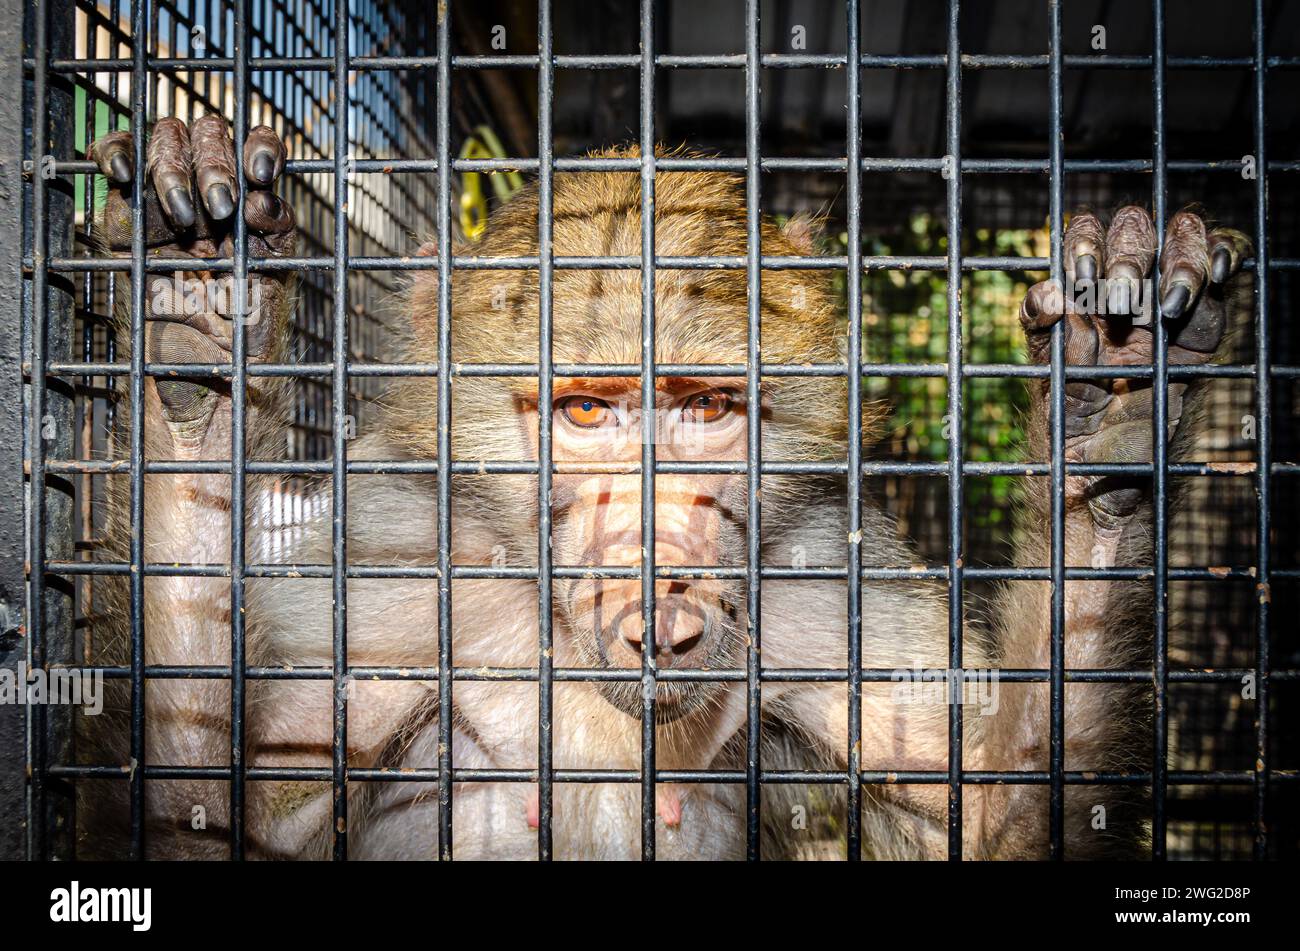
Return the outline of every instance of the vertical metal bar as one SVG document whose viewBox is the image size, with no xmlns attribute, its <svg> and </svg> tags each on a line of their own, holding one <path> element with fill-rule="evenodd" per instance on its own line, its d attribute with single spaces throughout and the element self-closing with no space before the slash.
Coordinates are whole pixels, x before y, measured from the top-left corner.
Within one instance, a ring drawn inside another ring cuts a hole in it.
<svg viewBox="0 0 1300 951">
<path fill-rule="evenodd" d="M 538 859 L 548 862 L 552 857 L 553 750 L 552 745 L 553 689 L 552 586 L 552 433 L 553 371 L 552 362 L 553 232 L 552 195 L 553 173 L 552 110 L 554 87 L 553 82 L 551 0 L 540 0 L 538 10 L 538 146 L 539 168 L 538 209 L 539 294 L 538 435 L 538 586 L 539 672 L 538 794 L 539 798 Z"/>
<path fill-rule="evenodd" d="M 30 672 L 43 668 L 47 664 L 45 622 L 46 502 L 44 433 L 47 387 L 48 245 L 46 199 L 46 181 L 38 165 L 49 138 L 47 96 L 49 25 L 49 4 L 37 3 L 34 8 L 33 40 L 34 66 L 32 85 L 32 151 L 30 235 L 33 264 L 31 286 L 31 383 L 29 393 L 29 417 L 30 513 L 28 558 L 31 564 L 28 620 L 31 631 L 27 661 Z M 47 712 L 44 704 L 28 705 L 31 754 L 31 774 L 29 798 L 29 854 L 35 859 L 47 858 L 46 822 Z"/>
<path fill-rule="evenodd" d="M 760 377 L 761 355 L 761 141 L 760 90 L 761 80 L 760 37 L 760 0 L 746 0 L 746 63 L 745 70 L 746 156 L 746 218 L 747 336 L 746 381 L 747 429 L 746 462 L 747 486 L 746 553 L 747 657 L 746 810 L 746 857 L 753 862 L 760 858 L 761 806 L 760 772 L 761 768 L 761 535 L 761 398 Z"/>
<path fill-rule="evenodd" d="M 440 5 L 437 38 L 437 78 L 436 101 L 438 193 L 435 225 L 438 245 L 437 330 L 437 420 L 438 490 L 437 499 L 439 683 L 439 858 L 447 862 L 452 859 L 453 786 L 452 781 L 452 664 L 451 493 L 451 401 L 452 397 L 451 360 L 451 230 L 450 207 L 451 194 L 450 105 L 451 62 L 450 44 L 452 4 Z"/>
<path fill-rule="evenodd" d="M 146 292 L 144 267 L 146 221 L 144 195 L 146 172 L 145 126 L 147 119 L 148 75 L 146 55 L 149 0 L 132 0 L 131 130 L 133 142 L 133 183 L 131 199 L 131 267 L 130 327 L 131 347 L 129 403 L 131 408 L 129 439 L 129 516 L 131 525 L 129 595 L 131 656 L 130 753 L 134 768 L 129 779 L 130 817 L 130 858 L 141 861 L 145 856 L 145 789 L 142 768 L 145 756 L 144 545 L 144 507 L 145 485 L 143 466 L 144 426 L 144 377 Z"/>
<path fill-rule="evenodd" d="M 230 570 L 231 595 L 230 608 L 231 667 L 230 694 L 230 817 L 231 859 L 237 861 L 244 859 L 245 765 L 245 640 L 246 626 L 245 591 L 246 523 L 247 324 L 248 306 L 247 226 L 244 215 L 247 185 L 243 171 L 243 147 L 248 129 L 248 19 L 247 0 L 234 0 L 233 11 L 234 109 L 233 136 L 235 164 L 236 202 L 233 239 L 233 300 L 236 317 L 232 325 L 231 441 Z"/>
<path fill-rule="evenodd" d="M 146 21 L 147 33 L 133 33 L 133 44 L 138 39 L 144 43 L 147 54 L 150 58 L 159 56 L 157 37 L 157 26 L 159 17 L 157 6 L 151 4 Z M 160 94 L 163 75 L 162 71 L 148 71 L 148 78 L 151 91 L 145 95 L 153 105 L 154 115 L 158 114 L 161 99 Z"/>
<path fill-rule="evenodd" d="M 964 688 L 963 656 L 964 542 L 964 433 L 961 242 L 962 231 L 961 120 L 960 0 L 950 0 L 948 15 L 947 82 L 947 154 L 948 170 L 946 199 L 948 215 L 947 299 L 948 319 L 948 486 L 949 552 L 948 567 L 949 675 L 948 692 L 948 858 L 953 861 L 962 859 L 962 791 L 963 707 L 961 701 Z"/>
<path fill-rule="evenodd" d="M 109 100 L 112 104 L 107 110 L 107 132 L 115 131 L 119 124 L 119 73 L 113 71 L 109 76 Z M 117 312 L 118 272 L 111 272 L 107 277 L 107 296 L 105 314 L 112 315 Z M 116 328 L 111 321 L 106 330 L 106 357 L 109 362 L 116 362 Z M 117 398 L 113 396 L 107 401 L 105 427 L 108 432 L 114 432 L 116 423 Z M 107 40 L 106 56 L 113 57 L 121 54 L 121 44 L 110 36 Z M 111 21 L 115 24 L 120 21 L 120 7 L 122 0 L 112 0 L 110 9 Z M 114 389 L 113 379 L 106 376 L 104 382 L 107 388 Z"/>
<path fill-rule="evenodd" d="M 334 0 L 333 127 L 334 192 L 333 211 L 333 311 L 331 396 L 332 402 L 332 629 L 332 728 L 333 860 L 347 860 L 348 809 L 347 762 L 348 689 L 347 660 L 347 471 L 348 392 L 347 371 L 349 329 L 348 298 L 349 236 L 348 232 L 350 153 L 349 110 L 351 85 L 349 79 L 350 31 L 349 0 Z"/>
<path fill-rule="evenodd" d="M 1152 859 L 1162 861 L 1166 856 L 1166 829 L 1168 714 L 1168 495 L 1167 491 L 1168 439 L 1167 335 L 1160 310 L 1160 269 L 1158 252 L 1151 277 L 1150 304 L 1154 318 L 1152 324 L 1153 521 L 1154 525 L 1153 592 L 1153 671 L 1154 709 L 1152 747 Z M 1153 48 L 1152 52 L 1153 94 L 1152 208 L 1158 249 L 1162 248 L 1167 217 L 1167 190 L 1165 124 L 1165 13 L 1163 0 L 1152 0 Z"/>
<path fill-rule="evenodd" d="M 1051 330 L 1050 367 L 1050 417 L 1051 493 L 1050 511 L 1051 529 L 1050 558 L 1051 606 L 1049 780 L 1049 856 L 1055 860 L 1063 859 L 1064 821 L 1064 639 L 1065 635 L 1064 524 L 1065 475 L 1064 470 L 1064 375 L 1065 355 L 1063 322 L 1058 322 Z M 1049 22 L 1050 196 L 1049 202 L 1050 277 L 1056 286 L 1062 286 L 1064 151 L 1062 124 L 1062 78 L 1061 13 L 1059 0 L 1048 0 Z"/>
<path fill-rule="evenodd" d="M 861 551 L 862 353 L 862 324 L 861 145 L 861 59 L 860 12 L 858 0 L 847 0 L 846 46 L 847 50 L 846 223 L 848 238 L 846 271 L 848 388 L 847 396 L 848 438 L 846 494 L 848 538 L 847 563 L 847 657 L 848 679 L 847 821 L 846 849 L 849 862 L 861 860 Z"/>
<path fill-rule="evenodd" d="M 95 290 L 100 281 L 93 273 L 87 272 L 81 280 L 82 308 L 86 316 L 82 322 L 82 359 L 89 364 L 95 360 L 95 339 L 99 321 L 95 308 Z M 95 141 L 96 119 L 101 107 L 97 94 L 97 73 L 92 71 L 86 74 L 82 128 L 85 150 Z M 87 472 L 80 480 L 80 539 L 87 540 L 94 538 L 93 497 L 96 478 Z M 94 413 L 96 398 L 88 394 L 80 403 L 81 458 L 89 457 L 94 447 Z M 95 214 L 95 178 L 88 174 L 84 179 L 82 212 L 85 231 L 90 231 Z M 87 577 L 75 582 L 79 593 L 78 614 L 82 617 L 92 616 L 94 609 L 94 592 L 93 579 Z M 95 17 L 88 12 L 84 18 L 85 57 L 89 60 L 97 60 L 99 31 Z M 91 631 L 87 628 L 82 635 L 81 660 L 89 665 L 94 657 Z M 95 375 L 87 374 L 81 378 L 83 390 L 89 394 L 96 381 Z"/>
<path fill-rule="evenodd" d="M 1259 861 L 1268 858 L 1268 813 L 1269 775 L 1268 724 L 1270 691 L 1271 499 L 1271 469 L 1272 391 L 1269 313 L 1269 286 L 1267 124 L 1267 49 L 1263 0 L 1255 0 L 1253 12 L 1254 70 L 1255 95 L 1253 125 L 1256 170 L 1255 217 L 1256 390 L 1257 440 L 1255 481 L 1257 494 L 1256 531 L 1256 653 L 1255 676 L 1256 700 L 1255 815 L 1254 857 Z"/>
<path fill-rule="evenodd" d="M 655 738 L 656 667 L 655 548 L 655 441 L 657 420 L 655 362 L 655 121 L 654 0 L 642 0 L 640 47 L 641 258 L 642 323 L 641 332 L 642 467 L 641 496 L 642 695 L 641 784 L 642 860 L 654 861 L 656 851 Z"/>
</svg>

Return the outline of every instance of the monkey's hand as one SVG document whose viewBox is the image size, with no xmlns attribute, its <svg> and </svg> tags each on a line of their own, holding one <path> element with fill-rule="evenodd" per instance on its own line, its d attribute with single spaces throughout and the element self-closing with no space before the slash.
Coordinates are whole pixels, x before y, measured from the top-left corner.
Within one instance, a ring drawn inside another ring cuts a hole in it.
<svg viewBox="0 0 1300 951">
<path fill-rule="evenodd" d="M 1091 211 L 1072 216 L 1063 241 L 1064 288 L 1046 280 L 1031 287 L 1019 309 L 1032 361 L 1049 363 L 1051 328 L 1064 317 L 1066 364 L 1116 366 L 1150 364 L 1153 356 L 1152 322 L 1157 319 L 1156 293 L 1166 326 L 1169 364 L 1204 364 L 1212 359 L 1229 325 L 1242 260 L 1250 253 L 1250 243 L 1242 233 L 1227 228 L 1208 229 L 1198 212 L 1184 209 L 1169 220 L 1160 258 L 1160 287 L 1154 288 L 1151 273 L 1158 241 L 1151 215 L 1137 206 L 1127 206 L 1117 211 L 1107 229 Z M 1065 384 L 1065 458 L 1072 462 L 1150 462 L 1153 442 L 1151 381 L 1129 380 L 1076 380 Z M 1118 530 L 1133 516 L 1144 495 L 1144 480 L 1098 477 L 1067 479 L 1067 507 L 1086 503 L 1098 530 Z M 1043 380 L 1038 385 L 1032 449 L 1037 458 L 1046 458 L 1050 388 Z M 1183 428 L 1188 384 L 1177 380 L 1168 384 L 1168 438 L 1173 439 Z"/>
<path fill-rule="evenodd" d="M 160 119 L 153 128 L 147 146 L 147 165 L 143 177 L 147 248 L 157 257 L 233 257 L 238 185 L 233 144 L 227 122 L 219 115 L 206 115 L 189 126 L 175 118 Z M 146 277 L 146 359 L 154 363 L 230 363 L 235 313 L 243 310 L 247 359 L 254 362 L 275 359 L 286 343 L 291 278 L 288 271 L 250 273 L 241 306 L 231 272 L 185 271 Z M 244 207 L 250 257 L 280 257 L 294 253 L 297 234 L 292 208 L 273 191 L 286 159 L 286 147 L 271 128 L 259 125 L 248 133 L 242 158 L 247 189 Z M 110 183 L 106 205 L 97 227 L 98 236 L 116 255 L 131 249 L 130 201 L 133 174 L 131 133 L 118 130 L 95 141 L 87 153 Z M 157 386 L 164 418 L 172 432 L 202 439 L 221 395 L 207 378 L 201 381 L 158 379 Z"/>
</svg>

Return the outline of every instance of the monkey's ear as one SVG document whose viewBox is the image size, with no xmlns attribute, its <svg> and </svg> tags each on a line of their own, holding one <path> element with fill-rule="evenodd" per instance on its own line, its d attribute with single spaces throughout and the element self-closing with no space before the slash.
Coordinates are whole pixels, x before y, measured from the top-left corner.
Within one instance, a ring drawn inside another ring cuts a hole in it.
<svg viewBox="0 0 1300 951">
<path fill-rule="evenodd" d="M 799 212 L 787 219 L 781 228 L 782 235 L 793 245 L 800 255 L 811 256 L 816 254 L 816 245 L 819 238 L 824 220 L 805 212 Z"/>
</svg>

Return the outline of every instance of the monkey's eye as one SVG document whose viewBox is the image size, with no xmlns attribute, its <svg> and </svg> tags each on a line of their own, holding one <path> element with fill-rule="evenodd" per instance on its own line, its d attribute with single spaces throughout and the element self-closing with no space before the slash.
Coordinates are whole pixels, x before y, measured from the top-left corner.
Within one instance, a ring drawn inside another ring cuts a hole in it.
<svg viewBox="0 0 1300 951">
<path fill-rule="evenodd" d="M 684 421 L 692 423 L 711 423 L 721 418 L 730 412 L 733 407 L 733 396 L 725 390 L 709 390 L 690 395 L 683 405 L 682 416 Z"/>
<path fill-rule="evenodd" d="M 597 428 L 608 424 L 613 418 L 612 409 L 607 402 L 596 397 L 576 395 L 559 400 L 558 406 L 567 420 L 577 426 L 584 428 Z"/>
</svg>

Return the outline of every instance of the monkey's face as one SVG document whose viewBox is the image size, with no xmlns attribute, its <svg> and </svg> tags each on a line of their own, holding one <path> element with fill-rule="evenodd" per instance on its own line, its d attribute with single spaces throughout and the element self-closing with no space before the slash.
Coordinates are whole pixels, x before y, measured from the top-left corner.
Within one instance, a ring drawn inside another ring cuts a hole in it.
<svg viewBox="0 0 1300 951">
<path fill-rule="evenodd" d="M 762 406 L 746 406 L 744 377 L 656 377 L 653 405 L 643 407 L 640 378 L 580 378 L 556 373 L 549 405 L 539 406 L 537 380 L 522 376 L 464 375 L 452 386 L 452 456 L 459 460 L 511 461 L 538 457 L 538 419 L 551 418 L 554 462 L 551 533 L 555 566 L 607 566 L 617 571 L 553 580 L 557 662 L 634 670 L 651 650 L 660 669 L 739 667 L 745 657 L 744 577 L 719 578 L 711 569 L 744 566 L 747 485 L 744 467 L 747 427 L 759 412 L 764 461 L 843 459 L 847 418 L 844 377 L 764 376 Z M 657 270 L 654 283 L 655 363 L 745 366 L 749 355 L 750 291 L 744 270 L 687 268 Z M 558 268 L 551 274 L 549 348 L 554 365 L 637 365 L 642 361 L 643 289 L 639 270 Z M 452 284 L 451 359 L 456 363 L 529 365 L 538 361 L 543 297 L 540 273 L 528 268 L 458 270 Z M 749 245 L 743 180 L 726 174 L 665 172 L 656 177 L 655 254 L 669 256 L 740 256 Z M 557 258 L 641 254 L 641 180 L 635 172 L 555 174 L 552 193 L 553 251 Z M 844 330 L 825 271 L 767 270 L 760 279 L 762 362 L 817 365 L 844 362 L 839 346 Z M 494 545 L 532 564 L 540 511 L 536 492 L 469 475 L 452 483 L 469 517 L 489 526 Z M 486 235 L 471 253 L 487 258 L 538 255 L 538 192 L 527 188 L 495 213 Z M 388 404 L 394 439 L 416 458 L 434 458 L 439 446 L 431 379 L 414 380 Z M 763 474 L 763 516 L 770 527 L 800 523 L 803 506 L 824 502 L 811 479 Z M 413 362 L 437 360 L 439 303 L 436 272 L 422 271 L 411 293 Z M 667 681 L 658 685 L 657 716 L 674 720 L 717 703 L 728 684 Z M 655 499 L 642 500 L 640 465 L 646 431 L 653 434 L 657 462 L 732 463 L 732 473 L 659 471 L 654 478 Z M 762 223 L 763 253 L 796 257 L 816 254 L 807 223 Z M 655 577 L 653 613 L 642 598 L 642 551 L 652 554 L 656 569 L 698 568 L 682 577 Z M 643 709 L 636 681 L 600 685 L 607 699 L 633 716 Z"/>
<path fill-rule="evenodd" d="M 554 553 L 555 564 L 610 566 L 621 569 L 641 567 L 643 542 L 642 479 L 631 467 L 640 462 L 645 425 L 651 425 L 659 462 L 743 460 L 747 424 L 742 381 L 661 380 L 654 407 L 643 408 L 637 380 L 565 381 L 552 406 L 553 456 L 563 467 L 604 470 L 555 476 Z M 738 582 L 697 577 L 656 579 L 654 613 L 648 617 L 640 578 L 556 579 L 556 603 L 579 658 L 593 667 L 640 668 L 643 650 L 653 651 L 659 669 L 737 666 L 743 659 L 743 587 Z M 714 567 L 744 564 L 744 477 L 739 475 L 663 474 L 655 478 L 653 554 L 656 568 Z M 658 718 L 672 720 L 708 706 L 723 684 L 675 682 L 658 685 Z M 602 694 L 621 711 L 640 716 L 640 685 L 625 682 L 601 684 Z"/>
</svg>

